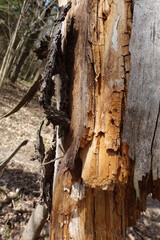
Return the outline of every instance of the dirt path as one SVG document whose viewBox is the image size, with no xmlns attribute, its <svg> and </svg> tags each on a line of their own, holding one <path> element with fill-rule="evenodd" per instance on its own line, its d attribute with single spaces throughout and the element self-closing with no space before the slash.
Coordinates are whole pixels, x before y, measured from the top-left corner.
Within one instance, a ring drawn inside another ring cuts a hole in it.
<svg viewBox="0 0 160 240">
<path fill-rule="evenodd" d="M 38 127 L 44 116 L 43 112 L 40 108 L 38 101 L 38 96 L 37 96 L 25 107 L 24 107 L 19 111 L 13 115 L 0 121 L 0 139 L 2 139 L 0 146 L 0 158 L 4 158 L 17 147 L 19 143 L 20 143 L 25 139 L 29 140 L 28 144 L 19 152 L 13 160 L 13 162 L 17 162 L 27 167 L 32 171 L 37 171 L 37 164 L 30 161 L 31 156 L 33 156 L 34 152 L 34 146 L 36 139 L 36 134 Z M 0 116 L 8 112 L 17 104 L 27 91 L 27 87 L 25 87 L 21 84 L 12 85 L 8 83 L 4 88 L 0 97 Z M 49 144 L 52 140 L 49 133 L 51 131 L 52 131 L 49 127 L 45 129 L 45 132 L 43 132 L 44 142 Z"/>
</svg>

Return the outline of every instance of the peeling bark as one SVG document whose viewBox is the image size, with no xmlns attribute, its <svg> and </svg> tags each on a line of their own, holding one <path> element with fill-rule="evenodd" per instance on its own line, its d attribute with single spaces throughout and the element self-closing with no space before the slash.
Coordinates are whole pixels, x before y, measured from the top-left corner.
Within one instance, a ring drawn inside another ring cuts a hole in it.
<svg viewBox="0 0 160 240">
<path fill-rule="evenodd" d="M 129 154 L 133 161 L 135 159 L 135 184 L 138 188 L 138 181 L 142 181 L 142 178 L 146 176 L 152 170 L 153 179 L 156 180 L 160 177 L 159 145 L 160 141 L 159 123 L 160 85 L 159 81 L 160 61 L 159 47 L 160 45 L 159 30 L 160 19 L 159 15 L 160 7 L 159 1 L 154 1 L 154 3 L 135 0 L 132 34 L 130 45 L 131 59 L 131 70 L 129 87 L 128 92 L 127 105 L 125 117 L 124 140 L 129 146 Z"/>
</svg>

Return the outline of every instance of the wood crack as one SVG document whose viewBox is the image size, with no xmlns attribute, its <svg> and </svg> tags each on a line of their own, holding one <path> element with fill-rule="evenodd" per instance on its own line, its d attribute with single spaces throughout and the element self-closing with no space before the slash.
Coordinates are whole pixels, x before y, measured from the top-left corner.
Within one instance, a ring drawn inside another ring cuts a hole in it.
<svg viewBox="0 0 160 240">
<path fill-rule="evenodd" d="M 160 103 L 159 101 L 159 106 L 156 120 L 155 127 L 152 140 L 151 147 L 151 162 L 153 158 L 153 147 L 155 139 L 157 129 L 159 117 L 160 115 Z"/>
</svg>

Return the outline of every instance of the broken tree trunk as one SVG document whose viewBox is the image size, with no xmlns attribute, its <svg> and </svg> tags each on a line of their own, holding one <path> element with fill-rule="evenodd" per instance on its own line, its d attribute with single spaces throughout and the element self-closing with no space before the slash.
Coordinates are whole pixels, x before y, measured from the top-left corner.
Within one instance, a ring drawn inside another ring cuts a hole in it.
<svg viewBox="0 0 160 240">
<path fill-rule="evenodd" d="M 136 192 L 134 188 L 134 166 L 139 166 L 133 157 L 128 155 L 128 143 L 130 154 L 134 149 L 130 146 L 131 138 L 137 130 L 133 124 L 133 128 L 127 127 L 129 123 L 127 114 L 124 129 L 124 119 L 127 93 L 130 71 L 130 57 L 132 64 L 131 83 L 128 94 L 128 99 L 134 95 L 134 102 L 139 103 L 136 99 L 141 82 L 137 82 L 145 64 L 145 52 L 141 48 L 141 44 L 136 42 L 144 41 L 137 24 L 141 14 L 146 22 L 151 6 L 154 13 L 149 18 L 156 18 L 159 7 L 156 11 L 149 3 L 140 4 L 138 0 L 135 3 L 133 22 L 134 29 L 131 44 L 132 48 L 131 52 L 136 51 L 131 57 L 129 51 L 129 43 L 132 26 L 132 14 L 133 2 L 128 0 L 123 1 L 99 0 L 101 1 L 92 0 L 82 1 L 72 0 L 72 7 L 62 25 L 58 25 L 57 30 L 58 35 L 53 36 L 53 42 L 58 43 L 53 47 L 58 49 L 53 58 L 48 58 L 48 70 L 51 62 L 54 67 L 53 71 L 48 73 L 57 74 L 52 82 L 46 78 L 51 87 L 55 86 L 55 89 L 47 88 L 45 84 L 43 90 L 47 94 L 54 94 L 58 96 L 57 109 L 65 112 L 65 105 L 69 106 L 70 124 L 68 128 L 57 126 L 57 141 L 56 158 L 61 157 L 64 148 L 64 155 L 63 160 L 56 160 L 53 187 L 53 198 L 51 218 L 51 239 L 73 239 L 77 240 L 102 239 L 125 239 L 125 230 L 127 226 L 135 224 L 140 212 L 145 209 L 146 194 L 152 192 L 154 196 L 159 197 L 159 183 L 151 174 L 147 176 L 143 174 L 144 178 L 137 178 L 143 181 L 139 184 L 140 192 L 140 199 L 136 197 Z M 157 48 L 158 41 L 154 41 L 154 25 L 150 24 L 143 34 L 151 30 L 150 38 L 146 38 Z M 152 79 L 147 75 L 148 79 L 144 84 L 154 91 L 153 85 L 147 82 Z M 59 5 L 65 5 L 68 0 L 59 0 Z M 146 118 L 142 111 L 138 111 L 139 117 Z M 155 54 L 149 64 L 155 64 Z M 58 67 L 52 63 L 53 59 L 57 60 Z M 157 149 L 158 140 L 152 144 Z M 61 44 L 62 54 L 59 47 L 61 39 L 64 39 Z M 51 95 L 47 101 L 51 106 Z M 122 140 L 122 136 L 124 131 L 125 144 Z M 151 161 L 142 157 L 141 161 Z M 136 137 L 133 144 L 138 144 Z M 138 56 L 144 57 L 140 62 Z M 155 0 L 155 8 L 159 3 Z M 151 101 L 147 97 L 144 102 Z M 131 131 L 129 138 L 125 137 Z M 146 127 L 141 123 L 140 128 Z M 151 147 L 145 151 L 152 151 Z M 128 102 L 127 109 L 131 106 Z M 129 114 L 132 110 L 126 110 Z M 67 99 L 66 92 L 69 94 Z"/>
</svg>

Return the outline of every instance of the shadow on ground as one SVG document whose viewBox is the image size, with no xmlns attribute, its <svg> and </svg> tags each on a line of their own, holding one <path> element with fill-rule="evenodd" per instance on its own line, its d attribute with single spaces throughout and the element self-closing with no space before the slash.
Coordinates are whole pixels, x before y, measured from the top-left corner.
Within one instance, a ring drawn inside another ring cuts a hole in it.
<svg viewBox="0 0 160 240">
<path fill-rule="evenodd" d="M 147 198 L 147 207 L 146 211 L 141 213 L 141 217 L 140 218 L 137 222 L 137 225 L 128 229 L 127 232 L 128 233 L 126 239 L 129 240 L 129 239 L 132 240 L 160 240 L 160 202 L 157 200 L 152 199 L 152 197 L 150 194 Z"/>
<path fill-rule="evenodd" d="M 0 180 L 0 186 L 4 189 L 9 193 L 16 193 L 16 191 L 19 191 L 18 197 L 10 202 L 5 204 L 5 198 L 4 194 L 0 193 L 0 201 L 1 205 L 0 210 L 0 239 L 3 240 L 10 239 L 19 240 L 21 234 L 24 229 L 25 225 L 28 221 L 32 211 L 39 199 L 39 183 L 38 181 L 39 177 L 39 173 L 33 173 L 29 172 L 17 167 L 13 162 L 7 169 L 5 169 L 3 174 Z M 48 236 L 48 230 L 46 226 L 39 239 L 47 239 L 44 235 Z"/>
</svg>

